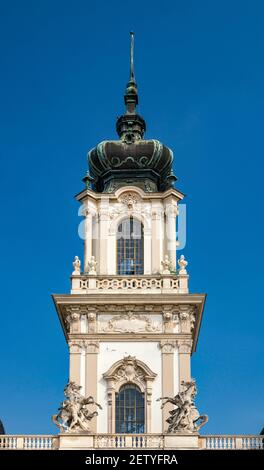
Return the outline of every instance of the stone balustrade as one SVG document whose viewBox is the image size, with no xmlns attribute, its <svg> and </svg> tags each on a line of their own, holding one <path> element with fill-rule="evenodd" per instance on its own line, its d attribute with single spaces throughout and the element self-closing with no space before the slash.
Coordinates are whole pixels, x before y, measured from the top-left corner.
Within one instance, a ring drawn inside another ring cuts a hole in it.
<svg viewBox="0 0 264 470">
<path fill-rule="evenodd" d="M 0 450 L 6 449 L 9 450 L 15 449 L 20 450 L 50 450 L 54 449 L 54 450 L 58 448 L 58 437 L 51 435 L 0 435 Z"/>
<path fill-rule="evenodd" d="M 102 434 L 92 435 L 88 434 L 87 437 L 92 444 L 88 448 L 93 449 L 165 449 L 168 435 L 148 434 Z M 207 435 L 205 436 L 198 436 L 198 444 L 200 450 L 225 450 L 229 449 L 238 450 L 250 450 L 254 449 L 259 450 L 264 449 L 264 436 L 258 435 Z M 60 447 L 60 439 L 65 435 L 0 435 L 0 450 L 58 450 Z M 177 438 L 177 435 L 169 435 L 173 438 Z"/>
<path fill-rule="evenodd" d="M 201 449 L 217 450 L 238 449 L 236 450 L 259 449 L 264 449 L 264 436 L 258 435 L 209 435 L 207 436 L 199 436 L 199 445 Z"/>
<path fill-rule="evenodd" d="M 164 444 L 163 435 L 159 435 L 155 434 L 150 435 L 144 434 L 145 435 L 127 434 L 115 434 L 111 435 L 99 435 L 95 436 L 94 441 L 94 448 L 105 448 L 109 449 L 116 448 L 130 448 L 135 449 L 140 448 L 140 449 L 144 448 L 149 449 L 149 448 L 156 449 L 162 449 Z"/>
<path fill-rule="evenodd" d="M 174 293 L 188 293 L 188 275 L 155 275 L 129 276 L 107 275 L 103 276 L 93 275 L 72 276 L 72 287 L 71 292 L 72 294 L 99 293 L 117 293 L 115 292 L 125 293 L 129 290 L 129 293 L 138 293 L 142 294 L 146 293 L 157 294 L 163 293 L 167 294 Z"/>
</svg>

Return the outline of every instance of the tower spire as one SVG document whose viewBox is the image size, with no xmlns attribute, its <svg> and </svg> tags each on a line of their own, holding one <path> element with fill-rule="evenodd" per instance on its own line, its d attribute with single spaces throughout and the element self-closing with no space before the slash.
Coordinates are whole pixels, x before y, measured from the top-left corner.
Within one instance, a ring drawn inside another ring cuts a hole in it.
<svg viewBox="0 0 264 470">
<path fill-rule="evenodd" d="M 125 113 L 117 119 L 116 128 L 118 134 L 121 140 L 122 140 L 128 144 L 142 139 L 144 135 L 146 128 L 146 124 L 144 120 L 141 116 L 137 114 L 136 108 L 138 103 L 138 98 L 137 85 L 135 80 L 134 65 L 134 32 L 130 32 L 130 70 L 129 81 L 126 87 L 124 98 L 126 109 Z"/>
<path fill-rule="evenodd" d="M 131 31 L 130 34 L 130 82 L 134 81 L 135 83 L 134 65 L 134 32 Z"/>
<path fill-rule="evenodd" d="M 130 76 L 129 81 L 127 85 L 125 94 L 124 98 L 126 106 L 126 114 L 136 114 L 136 107 L 138 103 L 137 85 L 136 85 L 134 69 L 134 32 L 130 32 Z"/>
</svg>

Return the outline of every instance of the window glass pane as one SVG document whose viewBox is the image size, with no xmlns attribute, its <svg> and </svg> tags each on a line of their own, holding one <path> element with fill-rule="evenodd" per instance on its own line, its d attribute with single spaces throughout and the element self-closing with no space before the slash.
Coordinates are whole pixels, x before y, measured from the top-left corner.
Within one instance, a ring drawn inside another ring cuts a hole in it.
<svg viewBox="0 0 264 470">
<path fill-rule="evenodd" d="M 144 255 L 143 251 L 144 245 L 144 237 L 143 224 L 137 220 L 132 218 L 123 220 L 118 226 L 117 237 L 117 274 L 122 275 L 137 275 L 144 274 L 144 263 L 143 265 Z"/>
<path fill-rule="evenodd" d="M 121 388 L 118 394 L 116 394 L 116 433 L 144 433 L 145 409 L 144 396 L 139 389 L 135 385 L 131 384 L 127 384 Z"/>
</svg>

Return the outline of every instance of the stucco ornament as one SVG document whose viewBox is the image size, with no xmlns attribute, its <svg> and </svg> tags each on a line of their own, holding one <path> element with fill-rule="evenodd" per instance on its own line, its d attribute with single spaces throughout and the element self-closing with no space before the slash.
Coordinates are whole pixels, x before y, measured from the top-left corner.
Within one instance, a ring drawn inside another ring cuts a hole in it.
<svg viewBox="0 0 264 470">
<path fill-rule="evenodd" d="M 133 192 L 127 192 L 123 194 L 122 195 L 120 198 L 120 202 L 126 206 L 127 206 L 128 209 L 132 209 L 139 201 L 140 200 L 138 194 L 137 194 Z"/>
<path fill-rule="evenodd" d="M 185 258 L 184 255 L 181 255 L 179 261 L 178 259 L 178 264 L 180 268 L 179 270 L 179 274 L 187 274 L 186 265 L 187 267 L 188 263 Z"/>
<path fill-rule="evenodd" d="M 74 272 L 73 270 L 72 275 L 80 275 L 81 262 L 78 256 L 75 256 L 73 263 Z"/>
<path fill-rule="evenodd" d="M 88 405 L 96 405 L 100 409 L 102 409 L 101 405 L 95 402 L 92 396 L 86 398 L 82 395 L 80 393 L 81 386 L 78 385 L 74 382 L 69 382 L 64 389 L 64 394 L 66 398 L 61 404 L 58 414 L 52 416 L 52 420 L 55 425 L 58 426 L 61 432 L 73 433 L 86 432 L 90 432 L 89 422 L 93 417 L 98 415 L 97 411 L 90 412 L 88 409 Z"/>
<path fill-rule="evenodd" d="M 97 265 L 97 261 L 96 261 L 94 256 L 91 256 L 91 258 L 89 262 L 88 263 L 89 269 L 88 273 L 91 275 L 95 275 L 97 274 L 96 269 Z"/>
<path fill-rule="evenodd" d="M 164 259 L 165 260 L 161 261 L 162 268 L 163 266 L 162 274 L 170 274 L 171 270 L 171 262 L 168 255 L 165 255 Z"/>
<path fill-rule="evenodd" d="M 161 400 L 162 402 L 161 409 L 168 403 L 172 404 L 176 406 L 176 408 L 170 411 L 169 410 L 170 416 L 166 421 L 169 425 L 167 432 L 170 433 L 191 433 L 198 432 L 201 427 L 208 421 L 208 415 L 202 415 L 201 417 L 195 406 L 194 401 L 195 397 L 197 393 L 196 383 L 194 379 L 189 380 L 191 381 L 181 381 L 182 391 L 178 393 L 175 397 L 164 397 L 157 399 L 157 401 Z"/>
<path fill-rule="evenodd" d="M 71 309 L 67 309 L 69 310 L 68 312 L 66 308 L 66 314 L 65 318 L 66 326 L 67 331 L 70 331 L 74 323 L 78 324 L 77 323 L 80 318 L 80 314 L 77 312 L 71 311 Z"/>
<path fill-rule="evenodd" d="M 116 391 L 124 384 L 128 382 L 132 382 L 139 386 L 142 391 L 146 389 L 146 384 L 148 384 L 154 380 L 156 376 L 156 373 L 152 372 L 150 368 L 145 364 L 141 361 L 132 356 L 126 356 L 121 360 L 112 365 L 110 369 L 105 373 L 103 374 L 103 378 L 109 382 L 111 382 L 111 387 L 115 385 Z"/>
<path fill-rule="evenodd" d="M 122 333 L 128 333 L 149 332 L 149 333 L 161 331 L 161 325 L 152 321 L 151 315 L 141 315 L 135 314 L 131 311 L 127 311 L 129 312 L 119 315 L 111 317 L 107 322 L 103 322 L 99 324 L 99 331 L 105 332 Z"/>
<path fill-rule="evenodd" d="M 116 372 L 115 377 L 117 379 L 123 378 L 125 381 L 129 382 L 133 382 L 136 378 L 140 380 L 140 381 L 144 381 L 144 376 L 143 372 L 137 365 L 136 359 L 133 357 L 129 356 L 123 359 L 123 363 Z"/>
</svg>

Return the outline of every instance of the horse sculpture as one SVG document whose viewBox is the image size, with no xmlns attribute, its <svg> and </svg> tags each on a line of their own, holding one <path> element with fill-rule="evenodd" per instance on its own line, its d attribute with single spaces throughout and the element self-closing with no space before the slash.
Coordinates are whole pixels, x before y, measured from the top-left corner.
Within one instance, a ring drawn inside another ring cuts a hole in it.
<svg viewBox="0 0 264 470">
<path fill-rule="evenodd" d="M 95 402 L 92 396 L 85 398 L 80 393 L 81 386 L 78 385 L 74 382 L 69 382 L 66 386 L 64 390 L 64 395 L 66 396 L 66 400 L 63 401 L 59 409 L 59 413 L 52 416 L 52 420 L 55 425 L 59 427 L 60 431 L 65 432 L 79 432 L 83 431 L 90 432 L 89 422 L 93 417 L 98 415 L 97 411 L 90 412 L 87 407 L 89 405 L 96 405 L 100 409 L 102 409 L 101 405 Z"/>
<path fill-rule="evenodd" d="M 170 417 L 165 421 L 169 423 L 169 426 L 167 431 L 168 433 L 181 432 L 198 432 L 201 427 L 208 421 L 208 415 L 202 415 L 201 417 L 195 406 L 194 401 L 197 391 L 195 380 L 192 379 L 191 381 L 182 381 L 181 383 L 183 390 L 173 397 L 162 397 L 156 400 L 158 401 L 162 401 L 161 409 L 163 409 L 166 404 L 170 403 L 176 406 L 176 408 L 170 411 Z"/>
</svg>

